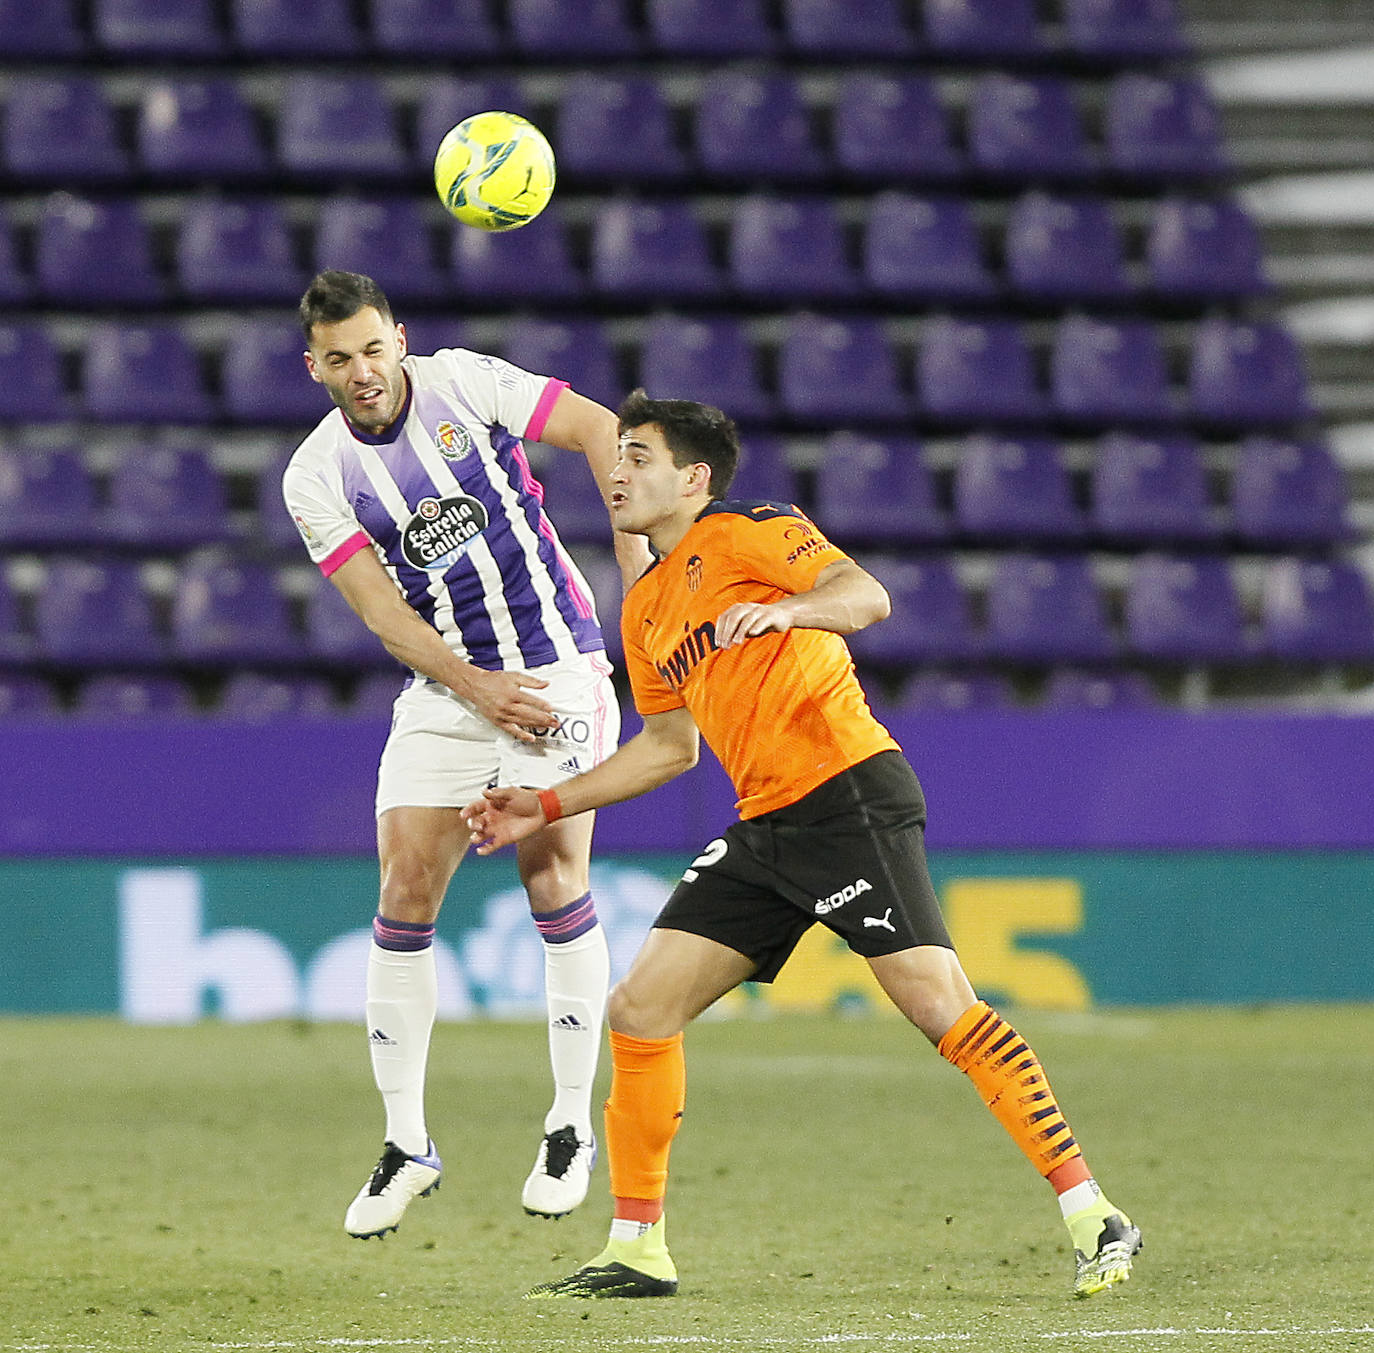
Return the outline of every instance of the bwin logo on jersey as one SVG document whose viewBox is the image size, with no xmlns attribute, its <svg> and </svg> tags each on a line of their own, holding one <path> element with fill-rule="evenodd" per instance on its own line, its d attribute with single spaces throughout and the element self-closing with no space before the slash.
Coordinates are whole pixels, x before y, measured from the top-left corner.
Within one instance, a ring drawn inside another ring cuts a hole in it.
<svg viewBox="0 0 1374 1353">
<path fill-rule="evenodd" d="M 826 898 L 817 900 L 814 910 L 817 915 L 825 915 L 852 901 L 863 893 L 872 891 L 872 886 L 866 879 L 860 878 Z"/>
<path fill-rule="evenodd" d="M 446 460 L 452 461 L 460 459 L 470 453 L 475 445 L 470 433 L 464 429 L 445 419 L 438 424 L 434 441 L 435 446 Z"/>
</svg>

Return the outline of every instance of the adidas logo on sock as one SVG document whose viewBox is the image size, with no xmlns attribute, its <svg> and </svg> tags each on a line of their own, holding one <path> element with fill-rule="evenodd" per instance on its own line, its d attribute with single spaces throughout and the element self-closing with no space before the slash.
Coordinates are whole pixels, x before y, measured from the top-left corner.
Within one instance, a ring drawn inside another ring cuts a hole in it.
<svg viewBox="0 0 1374 1353">
<path fill-rule="evenodd" d="M 551 1021 L 551 1027 L 568 1031 L 579 1032 L 584 1030 L 586 1026 L 573 1014 L 565 1014 Z"/>
<path fill-rule="evenodd" d="M 374 1028 L 371 1032 L 369 1038 L 370 1045 L 389 1046 L 396 1046 L 396 1040 L 392 1038 L 379 1028 Z"/>
</svg>

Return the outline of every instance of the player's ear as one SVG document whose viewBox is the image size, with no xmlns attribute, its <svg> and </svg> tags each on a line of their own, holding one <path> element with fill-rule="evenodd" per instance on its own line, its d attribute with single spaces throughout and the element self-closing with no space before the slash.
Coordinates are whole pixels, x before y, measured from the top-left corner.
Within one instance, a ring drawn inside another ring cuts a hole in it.
<svg viewBox="0 0 1374 1353">
<path fill-rule="evenodd" d="M 313 354 L 307 349 L 303 355 L 306 368 L 312 380 L 318 383 L 322 383 Z"/>
<path fill-rule="evenodd" d="M 398 322 L 395 326 L 397 338 L 398 349 L 400 357 L 404 358 L 408 352 L 408 342 L 404 324 Z"/>
</svg>

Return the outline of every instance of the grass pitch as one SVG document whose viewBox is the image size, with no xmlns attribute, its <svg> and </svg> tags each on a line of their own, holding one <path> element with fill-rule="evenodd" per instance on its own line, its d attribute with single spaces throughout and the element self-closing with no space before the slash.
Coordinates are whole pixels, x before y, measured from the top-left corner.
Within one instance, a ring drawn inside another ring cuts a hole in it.
<svg viewBox="0 0 1374 1353">
<path fill-rule="evenodd" d="M 440 1025 L 431 1057 L 430 1122 L 448 1167 L 444 1185 L 382 1243 L 347 1239 L 340 1218 L 380 1150 L 381 1120 L 360 1030 L 287 1024 L 146 1029 L 96 1019 L 0 1023 L 5 1172 L 0 1202 L 0 1350 L 345 1349 L 492 1350 L 938 1348 L 996 1353 L 1035 1349 L 1304 1352 L 1374 1349 L 1373 1007 L 1140 1011 L 1075 1017 L 1009 1012 L 1040 1053 L 1075 1131 L 1106 1190 L 1143 1226 L 1147 1241 L 1130 1284 L 1085 1302 L 1072 1302 L 1066 1238 L 1052 1197 L 959 1076 L 900 1020 L 790 1017 L 701 1023 L 688 1032 L 688 1112 L 675 1149 L 667 1219 L 683 1288 L 675 1299 L 652 1302 L 524 1303 L 523 1291 L 588 1259 L 602 1247 L 608 1213 L 604 1165 L 584 1208 L 558 1223 L 525 1218 L 517 1201 L 546 1105 L 544 1031 L 535 1024 Z"/>
</svg>

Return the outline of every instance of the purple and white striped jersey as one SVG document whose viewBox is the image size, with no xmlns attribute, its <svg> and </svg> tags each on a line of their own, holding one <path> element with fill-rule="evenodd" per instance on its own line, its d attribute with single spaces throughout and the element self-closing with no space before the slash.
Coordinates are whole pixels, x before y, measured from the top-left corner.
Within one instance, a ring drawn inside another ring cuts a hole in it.
<svg viewBox="0 0 1374 1353">
<path fill-rule="evenodd" d="M 543 510 L 543 488 L 530 472 L 521 437 L 538 440 L 565 382 L 528 373 L 502 360 L 460 349 L 444 349 L 431 356 L 407 356 L 403 362 L 410 390 L 396 424 L 376 437 L 353 426 L 336 407 L 297 448 L 283 476 L 283 496 L 313 560 L 327 577 L 361 548 L 372 547 L 411 607 L 440 633 L 454 653 L 484 670 L 525 669 L 605 648 L 589 589 Z"/>
</svg>

